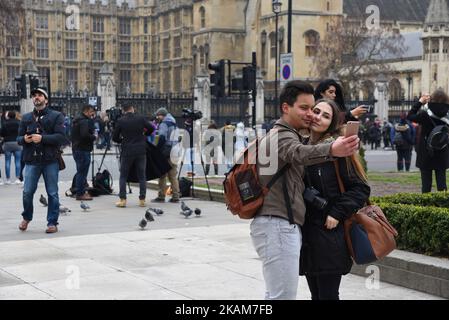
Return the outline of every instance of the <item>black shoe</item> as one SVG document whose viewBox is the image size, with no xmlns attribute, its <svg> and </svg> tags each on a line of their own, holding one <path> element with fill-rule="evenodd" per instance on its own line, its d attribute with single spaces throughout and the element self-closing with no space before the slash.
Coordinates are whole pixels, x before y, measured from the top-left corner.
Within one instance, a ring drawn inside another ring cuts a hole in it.
<svg viewBox="0 0 449 320">
<path fill-rule="evenodd" d="M 165 203 L 165 198 L 162 198 L 158 197 L 156 198 L 151 200 L 152 203 Z"/>
<path fill-rule="evenodd" d="M 179 203 L 180 199 L 178 198 L 171 198 L 169 201 L 169 202 L 174 203 Z"/>
</svg>

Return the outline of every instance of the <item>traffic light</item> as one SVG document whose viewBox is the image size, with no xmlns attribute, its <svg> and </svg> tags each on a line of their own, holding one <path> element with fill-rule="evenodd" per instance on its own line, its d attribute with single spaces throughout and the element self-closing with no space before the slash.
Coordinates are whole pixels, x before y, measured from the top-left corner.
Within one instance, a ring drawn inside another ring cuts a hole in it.
<svg viewBox="0 0 449 320">
<path fill-rule="evenodd" d="M 256 70 L 257 69 L 252 66 L 247 66 L 249 67 L 244 67 L 242 72 L 243 74 L 243 90 L 246 91 L 253 91 L 253 93 L 256 89 Z"/>
<path fill-rule="evenodd" d="M 210 76 L 211 86 L 211 94 L 218 98 L 220 97 L 224 97 L 225 95 L 225 87 L 226 83 L 225 78 L 225 60 L 220 60 L 219 62 L 211 63 L 207 67 L 215 73 Z"/>
<path fill-rule="evenodd" d="M 36 77 L 31 75 L 29 76 L 30 86 L 30 92 L 31 92 L 35 89 L 39 87 L 39 79 Z"/>
<path fill-rule="evenodd" d="M 16 83 L 16 89 L 19 93 L 19 97 L 22 99 L 28 99 L 27 94 L 26 77 L 23 73 L 20 77 L 16 77 L 15 79 Z"/>
</svg>

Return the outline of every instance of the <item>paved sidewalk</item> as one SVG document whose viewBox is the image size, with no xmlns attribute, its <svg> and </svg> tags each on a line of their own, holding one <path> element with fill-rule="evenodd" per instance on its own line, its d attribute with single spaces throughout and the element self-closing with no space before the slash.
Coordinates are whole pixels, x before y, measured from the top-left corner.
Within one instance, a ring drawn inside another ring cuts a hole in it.
<svg viewBox="0 0 449 320">
<path fill-rule="evenodd" d="M 114 197 L 101 197 L 90 203 L 93 211 L 83 212 L 75 206 L 76 202 L 72 199 L 63 198 L 63 204 L 73 206 L 70 215 L 61 217 L 61 231 L 53 236 L 43 233 L 45 226 L 44 208 L 36 205 L 36 220 L 30 224 L 30 230 L 22 234 L 17 228 L 20 216 L 18 212 L 21 189 L 9 186 L 0 190 L 1 209 L 0 246 L 0 299 L 210 299 L 227 299 L 244 300 L 264 299 L 264 285 L 260 262 L 251 244 L 248 222 L 239 220 L 226 211 L 223 204 L 196 200 L 187 200 L 189 206 L 202 208 L 204 214 L 199 218 L 193 217 L 186 219 L 179 214 L 179 206 L 174 204 L 161 204 L 166 213 L 156 218 L 145 231 L 139 230 L 137 224 L 145 211 L 137 206 L 137 194 L 131 195 L 129 209 L 113 208 Z M 344 277 L 341 288 L 341 299 L 379 300 L 384 299 L 439 299 L 433 296 L 381 282 L 379 288 L 369 289 L 370 279 L 351 275 Z M 306 282 L 302 276 L 299 283 L 298 299 L 310 299 Z M 43 186 L 39 185 L 38 196 L 43 192 Z M 155 196 L 155 191 L 149 191 L 150 196 Z"/>
</svg>

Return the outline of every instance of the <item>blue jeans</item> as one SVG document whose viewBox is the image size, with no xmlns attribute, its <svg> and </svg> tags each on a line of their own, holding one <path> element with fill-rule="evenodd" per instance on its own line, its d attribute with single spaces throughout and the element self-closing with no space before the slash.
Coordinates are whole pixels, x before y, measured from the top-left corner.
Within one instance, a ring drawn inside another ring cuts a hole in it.
<svg viewBox="0 0 449 320">
<path fill-rule="evenodd" d="M 87 181 L 87 177 L 89 170 L 91 158 L 91 153 L 87 151 L 73 150 L 73 157 L 75 161 L 76 165 L 77 172 L 75 176 L 76 191 L 76 196 L 81 196 L 85 194 L 85 186 Z"/>
<path fill-rule="evenodd" d="M 14 152 L 5 151 L 5 170 L 6 178 L 10 180 L 10 176 L 11 160 L 13 154 L 14 156 L 15 166 L 15 170 L 16 178 L 20 178 L 21 168 L 21 161 L 22 151 L 12 151 Z"/>
<path fill-rule="evenodd" d="M 302 234 L 299 225 L 291 225 L 288 220 L 275 217 L 259 216 L 254 219 L 250 227 L 253 244 L 263 264 L 263 272 L 266 288 L 265 300 L 295 300 L 296 298 L 299 279 L 299 264 L 300 252 L 302 244 Z"/>
<path fill-rule="evenodd" d="M 33 200 L 37 187 L 40 176 L 43 175 L 46 190 L 48 197 L 48 202 L 47 219 L 48 223 L 47 226 L 58 225 L 59 211 L 58 181 L 59 171 L 59 166 L 57 161 L 52 163 L 43 165 L 32 165 L 26 164 L 24 171 L 24 179 L 23 202 L 24 210 L 22 214 L 23 218 L 28 221 L 32 221 L 34 208 L 33 205 Z"/>
</svg>

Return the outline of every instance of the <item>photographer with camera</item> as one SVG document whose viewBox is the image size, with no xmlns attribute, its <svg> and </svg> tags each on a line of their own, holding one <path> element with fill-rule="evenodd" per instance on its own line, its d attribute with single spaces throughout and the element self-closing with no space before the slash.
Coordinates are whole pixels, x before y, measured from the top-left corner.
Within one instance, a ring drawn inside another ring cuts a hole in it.
<svg viewBox="0 0 449 320">
<path fill-rule="evenodd" d="M 126 185 L 130 171 L 134 165 L 137 170 L 140 188 L 139 203 L 141 207 L 145 207 L 146 189 L 146 136 L 151 134 L 154 130 L 152 126 L 143 116 L 135 114 L 135 110 L 133 106 L 128 105 L 123 108 L 124 115 L 118 119 L 114 127 L 113 136 L 113 141 L 117 143 L 121 143 L 121 151 L 119 193 L 120 200 L 116 204 L 116 206 L 122 208 L 126 207 Z M 110 120 L 115 120 L 112 116 Z"/>
<path fill-rule="evenodd" d="M 59 167 L 58 159 L 60 156 L 60 146 L 66 143 L 64 123 L 64 116 L 59 112 L 52 110 L 47 107 L 48 101 L 48 93 L 44 88 L 40 87 L 31 90 L 32 100 L 35 107 L 33 111 L 24 115 L 20 123 L 17 141 L 23 148 L 23 159 L 25 163 L 24 178 L 23 203 L 24 209 L 22 214 L 23 220 L 19 226 L 20 231 L 26 231 L 29 224 L 33 218 L 33 200 L 34 196 L 40 176 L 43 175 L 48 198 L 47 225 L 46 233 L 54 233 L 58 231 L 59 205 L 58 187 Z"/>
<path fill-rule="evenodd" d="M 95 111 L 93 107 L 89 105 L 85 105 L 82 110 L 82 112 L 73 122 L 72 130 L 71 134 L 72 138 L 72 143 L 73 157 L 75 161 L 77 170 L 75 178 L 76 192 L 76 200 L 83 201 L 87 201 L 93 199 L 86 191 L 87 177 L 89 170 L 91 158 L 91 153 L 93 150 L 94 141 L 97 139 L 97 135 L 94 124 Z"/>
<path fill-rule="evenodd" d="M 178 127 L 174 118 L 165 108 L 161 108 L 156 111 L 156 117 L 160 123 L 159 124 L 157 136 L 157 146 L 163 155 L 168 159 L 171 169 L 168 173 L 159 178 L 159 188 L 158 197 L 152 200 L 152 202 L 159 203 L 165 203 L 165 196 L 167 187 L 166 180 L 168 178 L 170 182 L 172 190 L 172 197 L 169 201 L 173 203 L 179 202 L 180 198 L 179 182 L 177 178 L 177 172 L 178 168 L 177 164 L 172 160 L 170 156 L 173 148 L 179 143 L 176 135 Z"/>
</svg>

